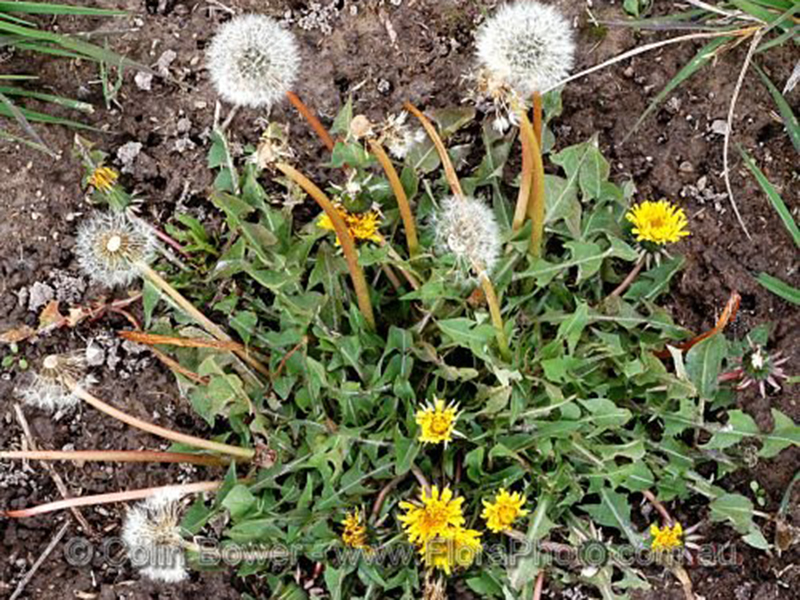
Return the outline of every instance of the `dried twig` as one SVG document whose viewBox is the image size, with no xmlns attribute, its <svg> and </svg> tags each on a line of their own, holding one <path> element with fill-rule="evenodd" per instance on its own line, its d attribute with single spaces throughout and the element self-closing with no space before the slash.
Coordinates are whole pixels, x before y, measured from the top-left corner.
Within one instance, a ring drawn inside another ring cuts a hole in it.
<svg viewBox="0 0 800 600">
<path fill-rule="evenodd" d="M 64 536 L 71 524 L 68 520 L 53 537 L 48 545 L 20 582 L 9 600 L 15 600 L 21 596 L 25 588 L 40 567 L 52 552 Z"/>
<path fill-rule="evenodd" d="M 38 449 L 27 421 L 20 405 L 15 402 L 14 407 L 16 417 L 22 429 L 26 441 L 29 448 L 34 451 Z M 45 466 L 59 493 L 65 500 L 71 497 L 62 478 L 52 465 L 46 463 Z M 76 508 L 72 508 L 72 513 L 87 535 L 94 536 L 95 534 L 94 530 L 80 511 Z"/>
<path fill-rule="evenodd" d="M 765 32 L 761 30 L 754 35 L 743 64 L 735 87 L 732 95 L 727 118 L 727 123 L 723 145 L 723 175 L 729 199 L 739 224 L 749 240 L 753 239 L 742 218 L 735 200 L 730 179 L 729 156 L 729 148 L 732 131 L 735 108 L 745 77 L 753 56 Z"/>
</svg>

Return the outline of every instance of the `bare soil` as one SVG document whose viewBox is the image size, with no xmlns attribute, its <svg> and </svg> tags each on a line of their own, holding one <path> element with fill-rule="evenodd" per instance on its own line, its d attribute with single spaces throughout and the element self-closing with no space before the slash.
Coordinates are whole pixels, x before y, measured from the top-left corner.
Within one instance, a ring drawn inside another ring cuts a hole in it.
<svg viewBox="0 0 800 600">
<path fill-rule="evenodd" d="M 39 74 L 41 87 L 95 103 L 99 110 L 85 120 L 103 131 L 83 134 L 112 156 L 130 141 L 142 145 L 122 181 L 140 197 L 142 216 L 163 224 L 178 210 L 203 217 L 211 212 L 205 196 L 212 179 L 205 162 L 216 99 L 203 66 L 203 50 L 217 25 L 230 16 L 225 7 L 291 19 L 302 42 L 309 76 L 302 79 L 297 92 L 329 122 L 350 95 L 357 110 L 376 118 L 399 109 L 406 99 L 427 108 L 457 104 L 465 91 L 459 80 L 471 63 L 473 25 L 498 2 L 490 0 L 338 0 L 327 12 L 304 0 L 94 0 L 93 5 L 129 10 L 131 16 L 113 20 L 58 18 L 52 25 L 62 31 L 115 31 L 109 41 L 116 51 L 166 71 L 168 78 L 154 78 L 146 91 L 127 74 L 116 105 L 106 110 L 96 70 L 89 64 L 19 55 L 0 56 L 4 71 Z M 742 308 L 729 332 L 740 336 L 759 323 L 774 322 L 773 349 L 797 359 L 798 311 L 757 284 L 752 276 L 764 270 L 800 287 L 795 248 L 772 207 L 735 154 L 731 176 L 739 208 L 753 238 L 748 241 L 735 221 L 722 178 L 722 138 L 712 124 L 726 118 L 729 100 L 746 50 L 743 46 L 721 55 L 715 65 L 676 91 L 625 143 L 621 142 L 651 99 L 698 50 L 689 42 L 629 61 L 568 86 L 563 95 L 564 112 L 555 125 L 558 148 L 582 141 L 597 132 L 616 179 L 634 178 L 640 198 L 671 198 L 687 209 L 693 233 L 678 249 L 688 260 L 667 301 L 676 321 L 698 332 L 711 327 L 733 289 L 742 295 Z M 71 153 L 73 131 L 58 127 L 38 128 L 50 146 L 63 154 L 57 162 L 21 146 L 0 145 L 0 329 L 36 324 L 37 302 L 51 293 L 65 305 L 95 301 L 105 293 L 81 277 L 72 253 L 76 220 L 90 209 L 80 188 L 81 164 Z M 9 597 L 63 523 L 73 519 L 67 534 L 25 588 L 22 598 L 238 598 L 242 590 L 262 598 L 257 578 L 237 580 L 228 572 L 193 574 L 191 582 L 162 588 L 143 581 L 124 561 L 93 561 L 89 567 L 73 567 L 65 560 L 64 543 L 74 536 L 109 536 L 118 530 L 124 507 L 111 505 L 82 512 L 93 531 L 83 531 L 70 514 L 0 522 L 0 596 Z M 22 344 L 21 352 L 31 363 L 49 352 L 81 347 L 92 340 L 105 351 L 105 374 L 97 389 L 101 395 L 136 414 L 191 433 L 209 433 L 178 393 L 169 372 L 150 356 L 116 340 L 113 332 L 128 325 L 119 317 L 105 317 L 99 321 Z M 697 594 L 709 600 L 764 600 L 800 598 L 798 549 L 777 556 L 751 550 L 728 527 L 707 525 L 701 531 L 709 541 L 733 546 L 741 560 L 735 567 L 689 569 Z M 745 82 L 734 118 L 734 140 L 746 147 L 797 214 L 798 159 L 762 83 L 752 73 Z M 25 407 L 35 442 L 42 448 L 153 448 L 156 443 L 85 408 L 56 419 Z M 73 495 L 216 477 L 221 474 L 177 466 L 55 465 Z M 794 448 L 724 480 L 724 487 L 752 497 L 751 480 L 764 489 L 764 511 L 774 513 L 800 464 L 800 453 Z M 591 25 L 583 2 L 560 0 L 580 26 L 579 67 L 589 66 L 659 35 L 615 28 L 600 31 Z M 40 464 L 0 466 L 0 507 L 17 508 L 60 498 L 50 475 Z M 789 388 L 763 399 L 752 389 L 740 394 L 737 401 L 765 429 L 771 428 L 771 406 L 800 421 L 797 390 Z M 0 448 L 20 448 L 23 436 L 13 408 L 20 370 L 0 371 Z M 323 150 L 287 105 L 274 108 L 272 118 L 288 123 L 305 165 L 322 164 Z M 256 141 L 265 114 L 240 110 L 229 129 L 234 144 Z M 782 49 L 759 56 L 757 61 L 779 86 L 788 78 L 797 55 Z M 684 597 L 674 578 L 653 579 L 654 591 L 635 597 L 650 600 Z M 621 18 L 620 3 L 594 0 L 594 15 L 600 20 Z M 703 516 L 702 506 L 675 506 L 676 516 L 691 524 Z M 546 597 L 572 598 L 553 586 Z M 792 522 L 800 526 L 796 489 Z M 788 96 L 796 111 L 800 91 Z"/>
</svg>

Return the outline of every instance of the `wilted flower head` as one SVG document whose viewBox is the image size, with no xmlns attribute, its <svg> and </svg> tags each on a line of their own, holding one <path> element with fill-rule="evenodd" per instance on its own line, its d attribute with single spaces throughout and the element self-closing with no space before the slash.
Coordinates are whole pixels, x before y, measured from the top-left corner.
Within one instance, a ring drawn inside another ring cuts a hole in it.
<svg viewBox="0 0 800 600">
<path fill-rule="evenodd" d="M 380 142 L 386 146 L 391 154 L 397 158 L 402 159 L 406 157 L 413 147 L 425 140 L 425 132 L 421 129 L 417 127 L 413 127 L 407 124 L 408 113 L 404 111 L 396 115 L 390 115 L 382 124 L 380 128 L 379 137 Z"/>
<path fill-rule="evenodd" d="M 119 174 L 114 169 L 103 166 L 96 167 L 87 180 L 87 183 L 102 192 L 107 193 L 112 189 L 118 178 Z"/>
<path fill-rule="evenodd" d="M 740 359 L 741 363 L 740 371 L 742 379 L 737 389 L 743 390 L 756 383 L 762 397 L 766 397 L 766 386 L 767 382 L 774 390 L 780 390 L 780 381 L 788 377 L 782 366 L 788 361 L 790 357 L 782 357 L 781 353 L 769 354 L 763 346 L 754 342 L 748 338 L 749 348 Z"/>
<path fill-rule="evenodd" d="M 207 61 L 211 79 L 219 95 L 232 104 L 257 108 L 270 106 L 280 100 L 292 87 L 295 81 L 300 62 L 299 50 L 294 35 L 282 27 L 273 19 L 264 15 L 249 14 L 236 17 L 219 28 L 207 51 Z"/>
<path fill-rule="evenodd" d="M 471 197 L 449 197 L 441 202 L 441 207 L 434 219 L 434 223 L 436 243 L 442 253 L 452 253 L 461 266 L 480 272 L 491 273 L 497 264 L 501 251 L 501 241 L 500 230 L 493 211 L 481 200 Z"/>
<path fill-rule="evenodd" d="M 261 169 L 270 169 L 280 162 L 291 162 L 295 154 L 288 141 L 288 133 L 286 129 L 277 123 L 270 123 L 262 134 L 258 145 L 250 160 Z"/>
<path fill-rule="evenodd" d="M 575 46 L 570 22 L 556 8 L 531 0 L 521 0 L 503 6 L 483 24 L 476 35 L 477 56 L 480 66 L 487 72 L 490 79 L 509 86 L 523 98 L 530 98 L 534 92 L 545 92 L 567 76 L 573 65 Z"/>
<path fill-rule="evenodd" d="M 172 491 L 163 491 L 128 509 L 122 532 L 122 537 L 132 564 L 144 575 L 151 579 L 168 583 L 180 582 L 187 577 L 186 562 L 183 550 L 183 539 L 180 527 L 181 493 Z"/>
<path fill-rule="evenodd" d="M 356 509 L 353 513 L 348 513 L 342 523 L 344 529 L 341 537 L 343 542 L 348 546 L 357 549 L 365 549 L 369 548 L 366 538 L 367 531 L 366 526 L 362 524 L 362 516 L 360 510 Z"/>
<path fill-rule="evenodd" d="M 142 224 L 119 213 L 101 213 L 97 212 L 84 222 L 78 231 L 76 245 L 76 255 L 81 268 L 95 281 L 109 287 L 117 285 L 127 285 L 139 276 L 139 271 L 135 263 L 151 261 L 155 248 L 155 244 L 152 234 Z"/>
<path fill-rule="evenodd" d="M 80 400 L 66 383 L 68 381 L 80 385 L 87 381 L 86 362 L 83 354 L 76 353 L 47 355 L 42 362 L 38 372 L 33 373 L 31 382 L 16 391 L 26 403 L 48 411 L 53 411 L 75 405 Z"/>
</svg>

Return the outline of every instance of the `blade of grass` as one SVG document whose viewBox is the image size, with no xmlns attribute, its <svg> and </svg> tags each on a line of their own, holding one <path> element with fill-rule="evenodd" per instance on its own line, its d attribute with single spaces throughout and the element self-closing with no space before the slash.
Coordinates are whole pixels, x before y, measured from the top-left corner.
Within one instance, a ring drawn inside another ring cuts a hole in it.
<svg viewBox="0 0 800 600">
<path fill-rule="evenodd" d="M 714 40 L 708 43 L 700 49 L 697 53 L 667 84 L 656 96 L 637 120 L 635 124 L 623 139 L 623 144 L 631 136 L 657 107 L 671 92 L 705 66 L 712 60 L 720 47 L 734 39 L 733 37 L 722 37 Z"/>
<path fill-rule="evenodd" d="M 800 291 L 783 281 L 766 273 L 762 272 L 756 279 L 759 284 L 774 294 L 795 305 L 800 306 Z"/>
<path fill-rule="evenodd" d="M 766 74 L 758 65 L 754 66 L 771 95 L 778 108 L 792 143 L 797 151 L 800 152 L 800 124 L 791 107 L 779 90 L 772 82 Z"/>
<path fill-rule="evenodd" d="M 791 235 L 796 245 L 800 248 L 800 231 L 787 206 L 778 192 L 746 151 L 741 146 L 736 145 L 747 167 L 751 171 L 782 221 L 784 225 Z"/>
<path fill-rule="evenodd" d="M 7 96 L 0 92 L 0 103 L 3 103 L 0 107 L 0 114 L 6 113 L 6 116 L 13 117 L 29 137 L 38 145 L 47 149 L 46 152 L 52 156 L 56 155 L 54 151 L 50 150 L 30 123 L 23 111 L 14 104 Z"/>
<path fill-rule="evenodd" d="M 55 95 L 26 90 L 10 86 L 0 86 L 0 93 L 10 96 L 16 96 L 32 98 L 59 105 L 68 108 L 90 114 L 94 113 L 94 108 L 91 104 Z"/>
<path fill-rule="evenodd" d="M 69 51 L 59 47 L 35 42 L 22 41 L 13 43 L 14 48 L 21 51 L 28 51 L 71 59 L 84 59 L 85 55 L 75 52 Z M 17 35 L 14 39 L 21 39 Z"/>
<path fill-rule="evenodd" d="M 119 10 L 84 7 L 50 3 L 17 1 L 12 2 L 6 1 L 0 1 L 0 11 L 15 13 L 56 15 L 109 16 L 125 16 L 127 12 Z"/>
<path fill-rule="evenodd" d="M 95 131 L 100 131 L 99 129 L 79 122 L 50 115 L 43 113 L 22 108 L 17 108 L 28 121 L 62 125 L 74 128 Z M 10 109 L 0 99 L 0 116 L 10 117 L 14 116 Z"/>
<path fill-rule="evenodd" d="M 732 0 L 732 3 L 746 13 L 772 26 L 776 26 L 785 31 L 791 27 L 791 22 L 788 17 L 797 9 L 790 6 L 779 13 L 773 12 L 754 3 L 749 0 Z"/>
<path fill-rule="evenodd" d="M 114 52 L 93 44 L 83 42 L 68 36 L 38 30 L 0 21 L 0 31 L 10 34 L 52 43 L 81 54 L 86 58 L 99 62 L 103 61 L 114 64 L 118 64 L 157 74 L 154 70 L 147 66 L 124 57 Z"/>
<path fill-rule="evenodd" d="M 795 25 L 795 26 L 776 37 L 766 42 L 762 43 L 756 51 L 757 55 L 772 48 L 783 44 L 787 41 L 796 37 L 800 32 L 800 25 Z"/>
<path fill-rule="evenodd" d="M 5 141 L 15 143 L 20 143 L 26 145 L 31 148 L 45 153 L 49 153 L 49 149 L 32 141 L 12 134 L 6 130 L 0 129 L 0 141 Z"/>
</svg>

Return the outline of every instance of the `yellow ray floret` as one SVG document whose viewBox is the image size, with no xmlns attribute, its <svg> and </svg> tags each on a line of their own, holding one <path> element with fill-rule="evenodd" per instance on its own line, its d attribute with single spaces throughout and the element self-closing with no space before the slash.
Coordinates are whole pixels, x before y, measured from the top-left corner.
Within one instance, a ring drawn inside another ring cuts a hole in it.
<svg viewBox="0 0 800 600">
<path fill-rule="evenodd" d="M 116 182 L 119 176 L 117 172 L 113 169 L 105 166 L 100 166 L 95 169 L 87 180 L 87 182 L 98 190 L 104 192 L 109 192 Z"/>
<path fill-rule="evenodd" d="M 426 542 L 420 550 L 424 562 L 426 566 L 443 570 L 449 576 L 454 568 L 467 567 L 473 563 L 476 557 L 482 550 L 480 539 L 481 533 L 475 530 L 458 527 L 448 529 L 433 539 Z"/>
<path fill-rule="evenodd" d="M 357 508 L 353 513 L 348 513 L 342 523 L 344 530 L 341 537 L 343 542 L 350 547 L 358 549 L 365 549 L 369 547 L 366 541 L 366 527 L 361 524 L 361 516 L 360 512 Z"/>
<path fill-rule="evenodd" d="M 446 486 L 440 492 L 438 486 L 433 486 L 428 494 L 423 488 L 420 496 L 421 504 L 417 504 L 409 502 L 401 502 L 399 507 L 407 513 L 398 517 L 410 542 L 422 545 L 439 535 L 443 534 L 450 528 L 457 528 L 463 526 L 465 521 L 462 511 L 463 498 L 454 498 L 453 492 Z"/>
<path fill-rule="evenodd" d="M 665 199 L 657 202 L 649 201 L 641 202 L 626 213 L 626 219 L 632 223 L 634 227 L 632 231 L 636 236 L 636 240 L 640 242 L 644 241 L 662 245 L 678 242 L 681 238 L 690 235 L 687 218 L 683 210 L 675 206 Z"/>
<path fill-rule="evenodd" d="M 416 422 L 421 428 L 418 440 L 424 443 L 446 443 L 452 441 L 456 421 L 458 417 L 458 406 L 454 402 L 446 406 L 444 401 L 439 399 L 434 399 L 434 403 L 420 409 L 416 413 L 415 418 Z"/>
<path fill-rule="evenodd" d="M 480 516 L 487 522 L 487 528 L 494 532 L 502 532 L 510 529 L 513 522 L 518 518 L 523 517 L 530 512 L 522 508 L 526 501 L 526 497 L 517 492 L 511 493 L 501 488 L 495 497 L 494 501 L 490 502 L 486 500 L 482 500 L 484 508 Z"/>
<path fill-rule="evenodd" d="M 380 214 L 375 210 L 371 210 L 361 213 L 352 213 L 348 211 L 340 204 L 336 203 L 335 208 L 345 223 L 350 234 L 355 241 L 362 240 L 369 240 L 377 243 L 381 241 L 381 237 L 379 233 L 379 229 L 381 222 Z M 323 230 L 336 231 L 329 216 L 323 213 L 317 222 L 317 226 Z M 336 245 L 341 245 L 337 235 Z"/>
<path fill-rule="evenodd" d="M 676 523 L 673 527 L 665 526 L 661 528 L 654 524 L 650 528 L 650 532 L 652 539 L 651 546 L 654 551 L 669 551 L 683 546 L 683 530 L 680 523 Z"/>
</svg>

